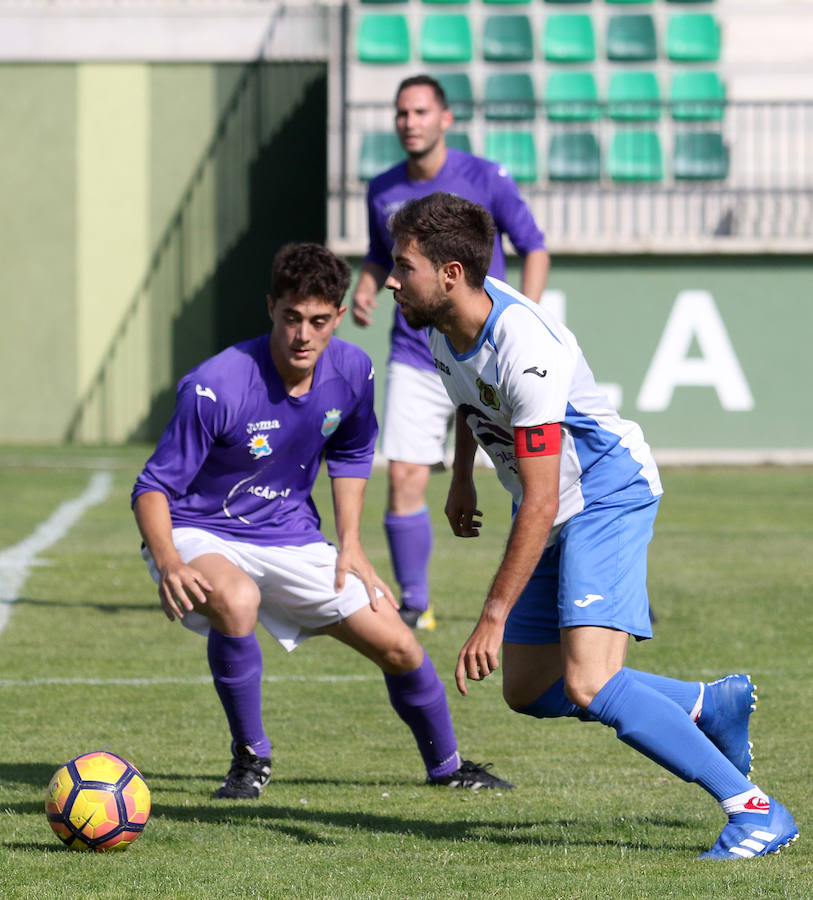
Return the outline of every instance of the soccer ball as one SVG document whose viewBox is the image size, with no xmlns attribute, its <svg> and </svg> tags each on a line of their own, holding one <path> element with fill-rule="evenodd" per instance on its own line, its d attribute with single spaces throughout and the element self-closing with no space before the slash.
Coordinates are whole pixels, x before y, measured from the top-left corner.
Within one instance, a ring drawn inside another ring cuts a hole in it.
<svg viewBox="0 0 813 900">
<path fill-rule="evenodd" d="M 126 760 L 108 751 L 95 751 L 78 756 L 61 766 L 52 776 L 47 790 L 45 809 L 51 827 L 60 839 L 71 849 L 81 851 L 93 850 L 97 852 L 126 849 L 142 832 L 149 817 L 151 805 L 149 788 L 138 770 Z"/>
</svg>

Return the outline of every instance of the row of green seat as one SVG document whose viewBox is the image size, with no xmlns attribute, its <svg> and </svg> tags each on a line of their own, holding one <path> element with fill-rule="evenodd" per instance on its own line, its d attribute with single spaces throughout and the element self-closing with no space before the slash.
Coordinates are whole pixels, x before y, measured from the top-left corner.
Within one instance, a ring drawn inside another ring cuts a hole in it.
<svg viewBox="0 0 813 900">
<path fill-rule="evenodd" d="M 663 156 L 659 136 L 655 131 L 623 130 L 615 133 L 611 138 L 607 166 L 607 175 L 615 182 L 637 182 L 660 181 L 664 176 Z M 729 152 L 721 134 L 713 131 L 676 132 L 671 160 L 673 177 L 682 180 L 718 180 L 727 178 L 729 167 Z M 588 130 L 551 134 L 547 157 L 547 175 L 551 181 L 598 181 L 602 174 L 601 147 L 596 135 Z M 524 131 L 493 130 L 486 132 L 484 157 L 500 162 L 517 182 L 536 182 L 539 178 L 534 134 Z M 404 153 L 395 135 L 389 131 L 363 134 L 357 175 L 362 180 L 368 180 L 403 159 Z M 447 136 L 448 145 L 471 152 L 471 143 L 467 132 L 450 132 Z"/>
<path fill-rule="evenodd" d="M 550 74 L 546 82 L 544 96 L 544 115 L 550 120 L 581 121 L 597 119 L 605 115 L 615 120 L 655 120 L 661 117 L 662 103 L 658 79 L 652 71 L 615 71 L 610 77 L 606 103 L 600 102 L 595 75 L 591 72 L 556 71 Z M 673 73 L 668 105 L 672 118 L 680 120 L 718 120 L 723 118 L 726 96 L 725 84 L 715 71 L 682 71 Z M 486 76 L 482 111 L 487 120 L 530 120 L 536 118 L 538 105 L 532 76 L 526 72 L 495 72 Z M 435 75 L 442 85 L 456 120 L 467 121 L 474 117 L 475 103 L 470 79 L 467 73 L 440 73 Z"/>
<path fill-rule="evenodd" d="M 408 19 L 404 14 L 363 14 L 358 27 L 356 45 L 358 60 L 368 63 L 404 63 L 410 60 L 412 52 Z M 719 59 L 721 41 L 719 25 L 713 15 L 706 13 L 672 14 L 668 20 L 665 42 L 665 55 L 669 60 L 680 62 L 714 61 Z M 421 23 L 419 56 L 423 61 L 437 63 L 470 62 L 473 57 L 473 40 L 470 20 L 465 14 L 426 14 Z M 541 37 L 542 55 L 548 61 L 566 63 L 590 62 L 596 59 L 596 44 L 592 18 L 586 14 L 555 14 L 547 17 Z M 533 60 L 535 56 L 534 39 L 531 21 L 526 15 L 498 14 L 485 17 L 482 34 L 482 56 L 484 60 L 496 62 L 520 62 Z M 647 14 L 621 14 L 608 17 L 605 50 L 607 59 L 622 62 L 651 61 L 659 56 L 654 18 Z"/>
</svg>

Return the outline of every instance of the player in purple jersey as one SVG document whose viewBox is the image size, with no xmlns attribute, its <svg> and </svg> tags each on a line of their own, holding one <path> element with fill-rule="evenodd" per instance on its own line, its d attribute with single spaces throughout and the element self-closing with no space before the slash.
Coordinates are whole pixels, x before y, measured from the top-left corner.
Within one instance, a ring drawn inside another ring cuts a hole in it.
<svg viewBox="0 0 813 900">
<path fill-rule="evenodd" d="M 374 386 L 371 359 L 359 348 L 332 337 L 346 309 L 341 304 L 351 279 L 348 264 L 317 244 L 290 244 L 274 260 L 268 304 L 272 333 L 233 346 L 197 366 L 179 382 L 176 411 L 135 485 L 131 500 L 144 543 L 143 553 L 166 615 L 207 636 L 209 665 L 232 735 L 232 766 L 215 797 L 232 799 L 255 798 L 270 779 L 271 745 L 261 718 L 262 655 L 255 631 L 258 619 L 289 652 L 310 635 L 328 634 L 362 653 L 382 669 L 393 708 L 413 732 L 431 784 L 473 788 L 512 787 L 479 764 L 460 759 L 444 688 L 428 656 L 398 616 L 393 594 L 377 575 L 361 547 L 359 530 L 364 491 L 372 465 L 377 428 L 373 405 Z M 339 551 L 325 541 L 311 493 L 323 456 L 331 482 Z"/>
<path fill-rule="evenodd" d="M 438 193 L 405 205 L 392 219 L 395 265 L 386 282 L 411 327 L 430 327 L 429 342 L 444 384 L 457 408 L 456 454 L 446 513 L 455 535 L 477 538 L 482 523 L 472 476 L 475 437 L 491 455 L 500 480 L 512 494 L 516 511 L 504 556 L 488 592 L 479 620 L 459 655 L 455 678 L 461 693 L 467 693 L 466 679 L 481 680 L 497 669 L 502 648 L 504 698 L 514 711 L 538 718 L 571 716 L 611 726 L 623 741 L 686 781 L 698 783 L 718 801 L 729 820 L 715 845 L 702 856 L 715 859 L 741 859 L 777 852 L 799 835 L 791 813 L 748 780 L 752 760 L 747 728 L 756 697 L 748 675 L 730 675 L 711 683 L 686 682 L 625 667 L 629 637 L 651 637 L 646 585 L 647 550 L 662 489 L 652 455 L 637 424 L 622 419 L 599 391 L 574 335 L 562 323 L 503 283 L 486 277 L 495 230 L 487 210 L 460 197 Z"/>
<path fill-rule="evenodd" d="M 397 90 L 395 127 L 408 159 L 370 181 L 368 193 L 369 247 L 353 297 L 353 320 L 362 327 L 370 325 L 377 295 L 391 267 L 392 240 L 387 220 L 404 202 L 441 190 L 462 196 L 488 208 L 498 226 L 490 273 L 503 280 L 506 266 L 501 237 L 505 233 L 522 259 L 522 291 L 538 302 L 545 285 L 549 264 L 544 238 L 513 180 L 499 164 L 445 146 L 445 134 L 453 120 L 441 84 L 425 74 L 405 79 Z M 432 629 L 436 620 L 429 604 L 428 569 L 432 545 L 432 528 L 425 495 L 431 468 L 444 462 L 446 440 L 453 411 L 434 369 L 425 334 L 409 328 L 396 307 L 392 329 L 381 452 L 388 459 L 389 494 L 385 525 L 395 576 L 401 590 L 402 616 L 409 624 Z"/>
</svg>

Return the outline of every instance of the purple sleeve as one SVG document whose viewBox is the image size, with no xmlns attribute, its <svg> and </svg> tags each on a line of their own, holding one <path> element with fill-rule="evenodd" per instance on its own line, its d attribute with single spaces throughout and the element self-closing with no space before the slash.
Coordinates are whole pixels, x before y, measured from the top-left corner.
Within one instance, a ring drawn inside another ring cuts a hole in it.
<svg viewBox="0 0 813 900">
<path fill-rule="evenodd" d="M 378 430 L 378 425 L 374 410 L 374 386 L 373 369 L 369 361 L 360 377 L 362 381 L 357 403 L 349 416 L 343 418 L 339 427 L 326 444 L 325 455 L 329 477 L 350 477 L 369 478 L 372 467 Z"/>
<path fill-rule="evenodd" d="M 392 267 L 391 244 L 391 239 L 385 223 L 376 206 L 372 190 L 368 187 L 367 199 L 368 221 L 369 245 L 368 252 L 364 259 L 365 262 L 372 262 L 388 270 Z"/>
<path fill-rule="evenodd" d="M 135 483 L 131 497 L 131 505 L 140 494 L 152 491 L 164 493 L 168 498 L 179 497 L 183 495 L 205 461 L 215 437 L 224 425 L 216 420 L 221 414 L 221 408 L 207 397 L 198 395 L 193 381 L 184 380 L 179 384 L 175 410 L 155 449 Z"/>
<path fill-rule="evenodd" d="M 512 178 L 508 174 L 500 175 L 496 169 L 492 181 L 492 214 L 499 231 L 507 234 L 515 250 L 522 256 L 536 250 L 545 249 L 545 240 L 543 232 L 539 229 L 528 206 Z"/>
</svg>

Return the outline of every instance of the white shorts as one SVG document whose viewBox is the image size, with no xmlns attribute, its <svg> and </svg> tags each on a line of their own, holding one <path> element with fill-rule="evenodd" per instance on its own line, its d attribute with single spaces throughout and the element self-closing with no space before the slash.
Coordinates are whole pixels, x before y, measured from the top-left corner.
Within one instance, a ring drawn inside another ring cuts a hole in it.
<svg viewBox="0 0 813 900">
<path fill-rule="evenodd" d="M 431 466 L 450 464 L 453 457 L 453 447 L 448 446 L 453 432 L 455 408 L 446 391 L 439 375 L 433 371 L 419 369 L 403 363 L 392 362 L 388 365 L 383 425 L 381 440 L 381 451 L 385 459 Z M 493 469 L 493 463 L 483 449 L 478 447 L 474 464 Z"/>
<path fill-rule="evenodd" d="M 455 410 L 438 374 L 434 371 L 422 370 L 403 363 L 393 362 L 388 365 L 381 449 L 386 459 L 432 466 L 445 461 L 447 441 Z"/>
<path fill-rule="evenodd" d="M 173 541 L 183 561 L 187 563 L 203 554 L 216 553 L 226 558 L 251 577 L 260 589 L 261 600 L 257 618 L 276 640 L 289 652 L 320 629 L 340 622 L 368 604 L 369 598 L 362 581 L 351 573 L 347 575 L 344 589 L 338 595 L 334 588 L 337 552 L 334 546 L 323 541 L 302 546 L 263 546 L 224 539 L 207 531 L 191 527 L 181 527 L 172 530 Z M 183 625 L 202 635 L 208 634 L 209 624 L 207 617 L 197 612 L 184 612 Z M 158 585 L 160 577 L 151 554 L 146 548 L 141 551 L 153 579 Z"/>
</svg>

